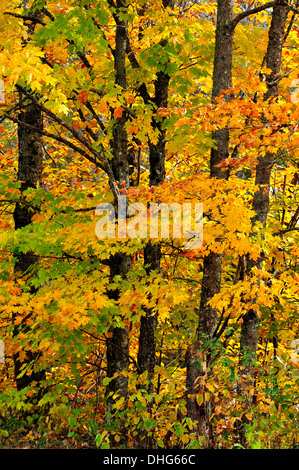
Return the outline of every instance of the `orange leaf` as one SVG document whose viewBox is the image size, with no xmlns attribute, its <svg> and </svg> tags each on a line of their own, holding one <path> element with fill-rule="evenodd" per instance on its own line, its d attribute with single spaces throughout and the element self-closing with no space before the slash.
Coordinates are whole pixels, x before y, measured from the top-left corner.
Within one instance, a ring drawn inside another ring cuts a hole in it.
<svg viewBox="0 0 299 470">
<path fill-rule="evenodd" d="M 80 126 L 80 122 L 79 121 L 75 121 L 72 125 L 73 129 L 78 130 Z"/>
<path fill-rule="evenodd" d="M 78 101 L 82 103 L 86 103 L 87 101 L 87 91 L 85 90 L 81 92 L 80 92 L 78 96 Z"/>
<path fill-rule="evenodd" d="M 114 115 L 112 116 L 116 119 L 117 118 L 121 118 L 122 116 L 122 112 L 123 114 L 124 108 L 121 106 L 119 107 L 114 110 Z"/>
<path fill-rule="evenodd" d="M 11 229 L 11 226 L 9 222 L 3 221 L 5 222 L 1 222 L 0 225 L 2 229 Z"/>
<path fill-rule="evenodd" d="M 129 127 L 128 127 L 127 131 L 128 129 L 129 134 L 137 134 L 138 132 L 138 127 L 133 125 Z"/>
</svg>

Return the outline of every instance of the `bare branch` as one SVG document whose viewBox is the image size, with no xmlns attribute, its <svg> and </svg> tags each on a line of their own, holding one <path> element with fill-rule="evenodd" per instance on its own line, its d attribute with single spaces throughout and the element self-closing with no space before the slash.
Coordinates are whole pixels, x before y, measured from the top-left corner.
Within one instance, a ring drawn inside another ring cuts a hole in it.
<svg viewBox="0 0 299 470">
<path fill-rule="evenodd" d="M 8 119 L 15 123 L 34 131 L 39 132 L 42 136 L 48 137 L 57 141 L 64 144 L 73 150 L 77 152 L 86 158 L 104 171 L 106 171 L 105 165 L 106 161 L 101 156 L 99 159 L 89 154 L 84 150 L 76 145 L 72 142 L 60 136 L 61 135 L 54 134 L 44 130 L 40 130 L 34 126 L 24 123 L 17 118 L 12 116 L 7 113 L 3 113 L 3 116 Z"/>
<path fill-rule="evenodd" d="M 250 9 L 238 14 L 228 26 L 229 31 L 233 31 L 240 21 L 241 21 L 245 18 L 253 14 L 255 14 L 265 10 L 272 7 L 276 4 L 278 0 L 273 0 L 263 5 Z"/>
<path fill-rule="evenodd" d="M 283 229 L 273 233 L 274 236 L 282 235 L 293 231 L 299 231 L 299 228 L 297 227 L 293 227 L 291 228 Z"/>
<path fill-rule="evenodd" d="M 74 137 L 74 138 L 90 151 L 93 154 L 97 156 L 95 157 L 101 161 L 101 162 L 106 164 L 106 159 L 100 156 L 84 137 L 83 137 L 71 126 L 61 119 L 37 100 L 32 93 L 28 92 L 25 88 L 19 85 L 16 85 L 17 88 L 29 98 L 38 106 L 43 110 L 43 112 L 57 123 L 69 131 Z"/>
<path fill-rule="evenodd" d="M 291 5 L 289 5 L 289 10 L 295 13 L 295 14 L 299 14 L 299 9 Z"/>
<path fill-rule="evenodd" d="M 35 16 L 27 15 L 23 15 L 15 13 L 9 12 L 4 12 L 5 15 L 7 15 L 22 19 L 25 21 L 30 21 L 35 24 L 40 24 L 44 26 L 46 26 L 46 23 L 45 23 L 40 19 Z"/>
</svg>

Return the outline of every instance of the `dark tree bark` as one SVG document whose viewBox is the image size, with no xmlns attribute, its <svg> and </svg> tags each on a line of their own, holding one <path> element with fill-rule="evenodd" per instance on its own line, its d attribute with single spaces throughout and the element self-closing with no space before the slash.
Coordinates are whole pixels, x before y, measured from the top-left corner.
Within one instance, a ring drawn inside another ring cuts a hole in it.
<svg viewBox="0 0 299 470">
<path fill-rule="evenodd" d="M 146 314 L 141 317 L 139 340 L 139 345 L 137 358 L 138 370 L 140 374 L 141 374 L 148 370 L 149 385 L 148 390 L 150 394 L 153 390 L 152 381 L 154 374 L 154 370 L 156 362 L 156 349 L 155 332 L 157 324 L 157 315 L 152 313 L 152 309 L 146 309 Z M 160 244 L 152 245 L 150 241 L 149 241 L 144 250 L 144 264 L 150 266 L 145 270 L 148 276 L 152 270 L 160 270 L 160 265 L 161 253 Z"/>
<path fill-rule="evenodd" d="M 234 0 L 219 0 L 217 4 L 217 18 L 215 44 L 215 50 L 213 72 L 213 77 L 212 100 L 216 98 L 223 92 L 232 86 L 232 59 L 233 49 L 234 29 L 229 27 L 233 20 L 234 8 Z M 211 177 L 215 177 L 220 179 L 228 177 L 228 171 L 220 171 L 224 169 L 216 167 L 223 159 L 229 157 L 229 129 L 225 128 L 216 131 L 211 135 L 216 143 L 216 147 L 211 150 L 210 169 Z M 227 99 L 231 98 L 227 95 Z"/>
<path fill-rule="evenodd" d="M 267 91 L 264 97 L 264 101 L 273 100 L 278 93 L 279 76 L 281 63 L 281 57 L 288 13 L 289 9 L 287 0 L 280 0 L 274 3 L 269 34 L 267 50 L 264 62 L 266 67 L 272 71 L 266 76 Z M 254 365 L 258 343 L 259 315 L 255 309 L 250 308 L 243 316 L 241 328 L 240 347 L 240 372 L 243 377 L 243 382 L 240 386 L 240 394 L 244 393 L 243 389 L 254 385 L 255 375 L 255 370 Z M 255 185 L 259 188 L 254 195 L 252 207 L 256 215 L 252 218 L 252 229 L 259 221 L 265 229 L 269 207 L 269 195 L 271 171 L 274 162 L 275 154 L 267 151 L 264 156 L 259 156 L 256 168 Z M 247 421 L 246 415 L 243 415 L 241 422 L 238 422 L 236 428 L 239 442 L 243 447 L 247 447 L 245 428 Z M 250 277 L 253 266 L 262 269 L 263 259 L 262 252 L 256 261 L 247 257 L 246 275 Z M 249 408 L 255 402 L 256 396 L 245 392 L 245 399 Z"/>
<path fill-rule="evenodd" d="M 107 399 L 107 409 L 110 413 L 112 410 L 112 406 L 116 401 L 112 395 L 118 392 L 119 397 L 127 398 L 128 386 L 127 377 L 121 373 L 129 369 L 129 344 L 128 329 L 125 327 L 112 327 L 110 331 L 110 336 L 107 340 L 107 377 L 112 377 L 117 374 L 116 378 L 112 379 L 106 389 Z M 131 258 L 127 255 L 119 253 L 110 258 L 109 262 L 110 266 L 110 278 L 111 284 L 116 275 L 120 276 L 125 279 L 131 268 Z M 109 298 L 117 301 L 119 297 L 119 290 L 109 290 L 108 292 Z"/>
<path fill-rule="evenodd" d="M 238 23 L 246 17 L 273 6 L 273 15 L 269 35 L 269 41 L 266 59 L 266 66 L 272 70 L 267 79 L 268 92 L 265 99 L 277 94 L 278 75 L 280 70 L 281 52 L 288 9 L 288 2 L 284 0 L 269 3 L 248 10 L 234 17 L 234 0 L 219 0 L 217 4 L 217 18 L 213 78 L 213 87 L 212 98 L 216 98 L 223 91 L 231 87 L 232 58 L 234 30 Z M 202 338 L 212 339 L 217 323 L 217 310 L 210 307 L 207 303 L 220 289 L 221 283 L 221 256 L 216 253 L 210 253 L 204 260 L 201 300 L 198 314 L 199 318 L 196 340 L 188 349 L 186 356 L 187 372 L 187 414 L 193 419 L 199 420 L 198 432 L 208 438 L 209 430 L 208 421 L 209 411 L 205 402 L 199 407 L 194 396 L 201 391 L 201 377 L 206 366 L 207 368 L 206 358 L 200 350 Z M 268 211 L 269 199 L 269 185 L 273 156 L 268 153 L 265 157 L 259 159 L 256 174 L 256 183 L 260 188 L 255 195 L 253 207 L 256 212 L 253 224 L 258 220 L 265 224 Z M 225 178 L 229 176 L 228 172 L 222 172 L 217 165 L 229 155 L 229 128 L 224 128 L 213 133 L 213 138 L 216 143 L 216 148 L 211 150 L 210 168 L 211 176 L 217 178 Z M 241 336 L 241 350 L 248 349 L 255 353 L 257 342 L 258 320 L 257 313 L 251 310 L 244 316 Z M 227 94 L 226 99 L 231 98 Z"/>
<path fill-rule="evenodd" d="M 207 362 L 207 352 L 203 352 L 203 341 L 212 338 L 217 326 L 218 310 L 207 304 L 211 298 L 220 291 L 221 283 L 221 269 L 222 259 L 220 254 L 212 252 L 204 258 L 202 286 L 200 306 L 198 310 L 198 325 L 195 342 L 188 347 L 186 357 L 187 375 L 186 379 L 187 393 L 187 414 L 193 421 L 198 420 L 198 433 L 209 439 L 209 406 L 205 401 L 199 406 L 196 400 L 196 394 L 201 393 L 202 383 L 201 377 L 206 374 Z M 232 61 L 234 29 L 230 27 L 233 20 L 234 0 L 218 0 L 215 51 L 213 73 L 213 83 L 212 98 L 214 99 L 219 96 L 221 92 L 231 87 L 232 83 Z M 210 167 L 210 176 L 219 179 L 228 178 L 228 171 L 222 171 L 217 165 L 229 155 L 229 128 L 217 130 L 212 136 L 217 146 L 211 150 Z"/>
<path fill-rule="evenodd" d="M 139 347 L 137 360 L 139 373 L 142 373 L 147 370 L 149 375 L 148 376 L 150 381 L 148 391 L 152 392 L 152 385 L 151 381 L 153 377 L 156 360 L 156 351 L 155 332 L 157 324 L 157 317 L 150 308 L 141 319 L 139 342 Z M 152 118 L 152 127 L 157 130 L 159 135 L 157 143 L 148 142 L 149 150 L 150 172 L 150 186 L 157 186 L 165 180 L 165 156 L 166 132 L 163 128 L 163 121 Z M 156 109 L 168 106 L 168 93 L 170 77 L 165 71 L 159 71 L 156 75 L 154 86 L 154 97 L 151 98 L 144 83 L 139 88 L 140 93 L 146 104 L 150 101 L 154 104 Z M 159 243 L 153 244 L 150 240 L 144 250 L 144 264 L 149 266 L 146 270 L 148 275 L 153 270 L 160 271 L 161 248 Z M 138 69 L 139 65 L 132 55 L 132 50 L 128 50 L 130 60 L 133 67 Z M 163 0 L 163 6 L 173 8 L 174 0 Z M 168 40 L 162 40 L 160 44 L 165 47 Z"/>
<path fill-rule="evenodd" d="M 18 172 L 18 180 L 21 181 L 21 193 L 29 188 L 37 188 L 41 182 L 42 172 L 43 150 L 42 141 L 39 133 L 22 126 L 22 123 L 31 125 L 41 129 L 43 126 L 43 118 L 40 109 L 20 95 L 21 112 L 19 117 L 20 121 L 18 128 L 18 141 L 19 149 Z M 21 390 L 35 382 L 39 383 L 46 378 L 44 370 L 35 370 L 29 375 L 25 374 L 20 377 L 19 376 L 23 368 L 35 363 L 40 356 L 38 352 L 37 353 L 27 350 L 25 359 L 21 361 L 19 352 L 14 354 L 14 364 L 17 389 Z M 20 201 L 15 205 L 14 216 L 15 229 L 21 229 L 31 224 L 32 216 L 39 211 L 39 207 L 33 207 L 27 203 L 25 196 L 21 195 Z M 14 268 L 16 277 L 22 277 L 27 274 L 32 275 L 34 271 L 38 258 L 31 250 L 27 252 L 17 254 Z M 17 338 L 20 332 L 29 331 L 26 323 L 29 319 L 28 317 L 19 325 L 15 323 L 16 317 L 14 314 L 13 319 L 14 328 L 13 335 Z M 36 291 L 36 288 L 30 285 L 30 291 L 33 295 Z"/>
<path fill-rule="evenodd" d="M 141 317 L 138 357 L 137 358 L 139 371 L 142 373 L 147 370 L 149 374 L 148 376 L 150 381 L 149 388 L 149 392 L 153 391 L 151 381 L 153 377 L 156 358 L 156 354 L 155 331 L 157 323 L 157 317 L 150 308 L 146 313 L 146 315 Z M 162 122 L 153 120 L 152 125 L 159 133 L 158 143 L 154 144 L 149 142 L 150 178 L 150 186 L 156 186 L 163 182 L 165 177 L 165 131 L 162 127 Z M 168 97 L 169 76 L 163 72 L 158 72 L 155 83 L 155 95 L 154 102 L 157 109 L 160 107 L 167 107 Z M 146 269 L 148 275 L 152 270 L 160 271 L 161 248 L 159 243 L 153 244 L 150 240 L 144 250 L 144 265 L 150 265 Z"/>
<path fill-rule="evenodd" d="M 150 186 L 157 186 L 165 180 L 165 142 L 166 132 L 163 128 L 163 121 L 156 121 L 153 117 L 152 126 L 153 128 L 158 130 L 159 134 L 158 142 L 154 144 L 150 141 L 149 142 L 150 177 Z M 155 82 L 155 94 L 154 101 L 156 109 L 163 107 L 167 107 L 168 103 L 168 96 L 169 82 L 170 78 L 168 74 L 160 70 L 157 74 Z"/>
<path fill-rule="evenodd" d="M 289 9 L 287 0 L 280 0 L 273 5 L 273 10 L 269 34 L 267 50 L 265 58 L 265 66 L 272 71 L 266 76 L 267 90 L 264 99 L 265 101 L 275 99 L 278 93 L 279 78 L 281 63 L 281 57 L 288 13 Z M 266 227 L 267 218 L 269 207 L 269 193 L 271 172 L 275 156 L 272 152 L 266 152 L 265 156 L 259 156 L 256 170 L 255 185 L 259 188 L 254 195 L 252 208 L 256 212 L 252 220 L 252 228 L 257 222 L 261 222 L 263 227 Z M 241 332 L 240 347 L 241 357 L 246 351 L 251 353 L 252 360 L 248 362 L 243 372 L 250 373 L 251 364 L 255 357 L 258 340 L 258 334 L 259 320 L 258 313 L 254 310 L 250 309 L 243 317 Z M 247 265 L 248 275 L 253 267 L 261 268 L 263 261 L 262 253 L 256 262 L 248 258 Z"/>
<path fill-rule="evenodd" d="M 29 188 L 36 189 L 41 183 L 42 179 L 43 157 L 44 154 L 41 135 L 43 128 L 43 117 L 41 109 L 23 94 L 19 92 L 19 104 L 20 108 L 18 130 L 18 173 L 17 178 L 21 183 L 21 195 L 20 199 L 16 204 L 13 216 L 16 230 L 21 229 L 31 224 L 31 220 L 33 215 L 39 212 L 39 207 L 34 207 L 26 201 L 26 196 L 22 193 Z M 14 353 L 14 365 L 16 385 L 18 390 L 22 390 L 29 386 L 35 389 L 36 393 L 31 400 L 36 403 L 41 397 L 44 391 L 41 383 L 46 377 L 45 371 L 37 364 L 40 357 L 40 352 L 31 350 L 30 347 L 26 351 L 26 357 L 21 359 L 20 353 Z M 32 285 L 30 285 L 30 280 L 36 269 L 38 258 L 32 251 L 28 251 L 15 254 L 16 260 L 14 270 L 16 279 L 27 276 L 27 285 L 33 295 L 38 290 Z M 19 325 L 16 321 L 16 316 L 14 313 L 12 318 L 13 324 L 13 335 L 16 340 L 19 334 L 30 331 L 28 324 L 34 312 L 31 312 Z M 34 18 L 40 18 L 42 13 L 38 10 L 34 10 L 31 14 Z M 30 36 L 34 31 L 34 22 L 28 28 L 29 33 L 27 41 L 30 40 Z M 20 376 L 21 372 L 25 369 L 30 370 L 30 374 L 25 373 Z M 26 127 L 28 125 L 33 127 Z"/>
<path fill-rule="evenodd" d="M 141 317 L 139 340 L 139 346 L 137 358 L 138 370 L 140 374 L 146 371 L 148 372 L 148 385 L 147 389 L 148 393 L 152 393 L 153 389 L 153 381 L 156 362 L 156 341 L 155 334 L 158 321 L 157 314 L 154 313 L 153 309 L 146 309 L 145 315 Z M 150 177 L 149 186 L 157 186 L 163 182 L 165 178 L 166 132 L 163 126 L 163 120 L 157 120 L 153 116 L 152 123 L 153 129 L 157 130 L 159 135 L 157 143 L 148 142 L 149 149 Z M 156 75 L 154 86 L 155 94 L 151 101 L 154 103 L 156 109 L 168 106 L 168 95 L 170 76 L 164 71 L 159 71 Z M 160 271 L 161 255 L 161 247 L 159 243 L 153 244 L 150 240 L 144 250 L 144 263 L 147 275 L 152 271 Z M 142 429 L 139 435 L 139 446 L 142 448 L 150 448 L 152 444 L 152 438 L 145 433 Z M 146 88 L 142 87 L 141 93 L 145 102 L 149 102 L 149 97 Z M 174 0 L 163 0 L 163 6 L 173 8 Z M 162 47 L 166 46 L 168 40 L 162 40 L 160 43 Z M 148 403 L 149 412 L 153 403 Z"/>
<path fill-rule="evenodd" d="M 115 402 L 113 394 L 117 392 L 120 397 L 127 397 L 127 378 L 121 373 L 129 369 L 129 344 L 128 329 L 125 327 L 111 327 L 109 338 L 107 340 L 107 376 L 111 378 L 114 374 L 118 375 L 108 385 L 106 390 L 107 398 L 107 407 L 108 411 L 112 411 L 112 407 Z M 125 111 L 121 116 L 116 119 L 113 129 L 113 137 L 111 143 L 113 156 L 112 163 L 112 168 L 114 179 L 129 188 L 128 142 L 125 127 L 127 119 Z M 112 0 L 109 3 L 111 7 L 116 25 L 116 32 L 114 58 L 115 78 L 115 84 L 120 87 L 125 92 L 127 86 L 126 79 L 126 66 L 125 62 L 126 58 L 127 36 L 127 22 L 119 18 L 118 14 L 126 7 L 126 2 L 122 0 L 117 0 L 115 4 Z M 109 262 L 110 268 L 110 280 L 112 283 L 115 276 L 119 276 L 125 280 L 131 268 L 131 256 L 120 252 L 110 258 Z M 117 301 L 119 297 L 119 291 L 112 289 L 107 292 L 110 298 Z"/>
<path fill-rule="evenodd" d="M 124 111 L 122 116 L 116 119 L 116 122 L 113 129 L 113 137 L 112 144 L 113 154 L 112 167 L 115 179 L 122 184 L 129 185 L 129 174 L 128 151 L 128 141 L 125 126 L 128 117 Z M 127 21 L 120 20 L 117 13 L 121 11 L 121 9 L 126 7 L 126 1 L 116 1 L 116 14 L 114 14 L 114 19 L 116 24 L 115 50 L 114 54 L 115 84 L 121 87 L 124 93 L 127 87 L 126 70 L 126 64 L 127 30 Z"/>
</svg>

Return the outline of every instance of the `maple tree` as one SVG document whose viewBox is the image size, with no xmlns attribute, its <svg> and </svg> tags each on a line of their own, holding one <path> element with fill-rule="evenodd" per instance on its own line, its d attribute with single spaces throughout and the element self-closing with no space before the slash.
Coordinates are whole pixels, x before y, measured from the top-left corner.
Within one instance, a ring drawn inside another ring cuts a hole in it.
<svg viewBox="0 0 299 470">
<path fill-rule="evenodd" d="M 63 446 L 195 448 L 260 448 L 291 447 L 296 440 L 296 417 L 298 413 L 298 368 L 294 343 L 298 335 L 298 127 L 297 80 L 298 6 L 286 0 L 248 3 L 223 0 L 212 2 L 121 0 L 59 2 L 38 0 L 19 3 L 14 0 L 0 3 L 0 75 L 5 86 L 5 100 L 0 106 L 1 200 L 0 243 L 0 337 L 5 343 L 6 362 L 1 366 L 0 438 L 8 445 L 54 446 L 61 440 Z M 197 249 L 185 249 L 186 238 L 119 237 L 98 239 L 95 232 L 99 204 L 108 202 L 114 206 L 116 227 L 123 223 L 118 204 L 122 196 L 129 215 L 129 203 L 140 203 L 149 208 L 151 203 L 203 203 L 203 245 Z"/>
</svg>

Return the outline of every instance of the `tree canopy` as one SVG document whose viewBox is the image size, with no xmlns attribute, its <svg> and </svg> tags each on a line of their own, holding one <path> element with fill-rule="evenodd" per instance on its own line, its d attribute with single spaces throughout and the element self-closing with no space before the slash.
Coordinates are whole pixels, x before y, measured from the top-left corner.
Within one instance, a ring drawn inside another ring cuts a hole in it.
<svg viewBox="0 0 299 470">
<path fill-rule="evenodd" d="M 120 0 L 22 1 L 2 1 L 0 7 L 0 307 L 0 338 L 4 343 L 6 360 L 0 361 L 0 444 L 5 447 L 186 448 L 289 448 L 297 444 L 297 422 L 299 399 L 297 346 L 299 307 L 299 203 L 298 62 L 299 30 L 297 3 L 286 0 L 263 2 L 232 1 Z M 166 236 L 161 229 L 152 237 L 149 218 L 158 207 L 170 208 Z M 112 207 L 114 236 L 98 237 L 100 224 L 105 231 L 112 219 L 102 219 L 105 205 Z M 190 227 L 179 225 L 174 212 L 191 207 Z M 202 210 L 203 241 L 192 248 L 200 206 Z M 145 218 L 133 219 L 128 207 L 144 210 Z M 124 204 L 125 223 L 119 204 Z"/>
</svg>

